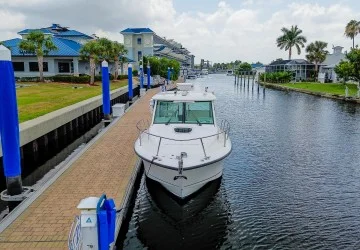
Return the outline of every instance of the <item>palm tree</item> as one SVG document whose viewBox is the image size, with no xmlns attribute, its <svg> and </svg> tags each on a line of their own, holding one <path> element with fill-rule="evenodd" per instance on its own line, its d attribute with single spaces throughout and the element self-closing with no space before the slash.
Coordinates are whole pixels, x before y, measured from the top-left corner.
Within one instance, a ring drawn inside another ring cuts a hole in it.
<svg viewBox="0 0 360 250">
<path fill-rule="evenodd" d="M 297 25 L 291 27 L 291 29 L 288 29 L 284 27 L 280 30 L 283 32 L 283 35 L 277 38 L 277 46 L 281 49 L 289 50 L 289 60 L 291 60 L 292 52 L 292 47 L 296 47 L 299 56 L 301 52 L 301 48 L 305 47 L 304 43 L 308 42 L 307 41 L 307 40 L 304 36 L 300 35 L 303 31 L 297 27 Z"/>
<path fill-rule="evenodd" d="M 38 60 L 38 65 L 40 76 L 40 81 L 42 82 L 44 81 L 43 70 L 43 59 L 44 55 L 48 55 L 49 51 L 53 51 L 58 49 L 51 39 L 51 37 L 46 37 L 43 32 L 37 30 L 29 33 L 27 37 L 19 43 L 19 47 L 20 49 L 36 55 Z"/>
<path fill-rule="evenodd" d="M 111 51 L 110 53 L 114 62 L 115 70 L 114 75 L 114 79 L 117 80 L 118 76 L 119 62 L 119 58 L 121 55 L 123 59 L 124 54 L 127 53 L 127 50 L 126 50 L 124 45 L 116 41 L 114 41 L 113 43 L 112 41 Z"/>
<path fill-rule="evenodd" d="M 345 33 L 344 31 L 345 36 L 352 39 L 353 43 L 353 48 L 355 47 L 354 43 L 354 39 L 355 37 L 359 32 L 360 26 L 360 22 L 359 22 L 355 20 L 351 20 L 346 26 L 345 29 Z"/>
<path fill-rule="evenodd" d="M 99 60 L 103 54 L 104 48 L 99 42 L 99 40 L 94 40 L 87 42 L 80 50 L 80 55 L 83 60 L 89 60 L 90 66 L 90 85 L 93 85 L 94 83 L 95 74 L 96 64 Z"/>
<path fill-rule="evenodd" d="M 308 54 L 306 55 L 306 59 L 315 64 L 315 72 L 319 71 L 318 70 L 318 65 L 326 60 L 326 56 L 329 52 L 326 50 L 324 49 L 326 48 L 328 44 L 326 42 L 320 41 L 316 41 L 312 43 L 311 43 L 306 47 L 306 51 Z"/>
</svg>

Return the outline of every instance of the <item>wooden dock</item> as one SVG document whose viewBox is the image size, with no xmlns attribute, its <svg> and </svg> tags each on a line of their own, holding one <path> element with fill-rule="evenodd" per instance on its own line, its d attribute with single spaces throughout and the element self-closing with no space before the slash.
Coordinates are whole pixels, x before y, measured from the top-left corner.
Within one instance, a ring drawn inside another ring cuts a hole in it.
<svg viewBox="0 0 360 250">
<path fill-rule="evenodd" d="M 135 167 L 137 159 L 133 147 L 134 143 L 138 136 L 136 124 L 140 119 L 150 119 L 149 102 L 152 96 L 158 92 L 159 88 L 148 91 L 144 97 L 137 101 L 125 115 L 114 124 L 78 157 L 65 172 L 30 204 L 5 230 L 0 233 L 0 249 L 49 249 L 53 248 L 66 249 L 69 231 L 75 216 L 80 214 L 77 206 L 82 198 L 92 196 L 100 196 L 104 193 L 110 198 L 114 199 L 117 207 L 121 206 L 128 185 Z"/>
</svg>

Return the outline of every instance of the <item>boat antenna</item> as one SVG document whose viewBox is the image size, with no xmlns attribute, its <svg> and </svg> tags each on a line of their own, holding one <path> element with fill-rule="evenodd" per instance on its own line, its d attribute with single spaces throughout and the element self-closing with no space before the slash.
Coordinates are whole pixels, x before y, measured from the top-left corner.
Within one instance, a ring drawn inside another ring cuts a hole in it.
<svg viewBox="0 0 360 250">
<path fill-rule="evenodd" d="M 208 87 L 205 87 L 205 92 L 208 92 Z"/>
</svg>

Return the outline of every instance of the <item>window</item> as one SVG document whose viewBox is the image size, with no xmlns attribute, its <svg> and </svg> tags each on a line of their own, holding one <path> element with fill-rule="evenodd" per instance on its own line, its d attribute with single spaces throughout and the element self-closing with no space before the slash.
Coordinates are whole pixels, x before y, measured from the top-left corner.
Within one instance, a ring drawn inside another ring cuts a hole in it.
<svg viewBox="0 0 360 250">
<path fill-rule="evenodd" d="M 141 38 L 137 38 L 137 44 L 140 45 L 141 45 L 142 41 L 142 39 Z"/>
<path fill-rule="evenodd" d="M 24 66 L 24 62 L 14 62 L 12 63 L 13 65 L 14 71 L 21 72 L 25 71 Z"/>
<path fill-rule="evenodd" d="M 58 72 L 61 73 L 70 73 L 70 63 L 66 62 L 59 62 L 58 65 Z"/>
<path fill-rule="evenodd" d="M 140 51 L 138 51 L 138 61 L 141 61 L 142 59 L 142 52 Z"/>
<path fill-rule="evenodd" d="M 39 71 L 38 62 L 29 62 L 29 66 L 30 72 L 37 72 Z M 48 72 L 48 64 L 47 62 L 43 62 L 43 70 L 44 72 Z"/>
<path fill-rule="evenodd" d="M 155 113 L 154 124 L 166 124 L 175 123 L 198 124 L 214 124 L 214 121 L 212 108 L 212 104 L 210 101 L 188 102 L 159 101 L 158 101 Z"/>
</svg>

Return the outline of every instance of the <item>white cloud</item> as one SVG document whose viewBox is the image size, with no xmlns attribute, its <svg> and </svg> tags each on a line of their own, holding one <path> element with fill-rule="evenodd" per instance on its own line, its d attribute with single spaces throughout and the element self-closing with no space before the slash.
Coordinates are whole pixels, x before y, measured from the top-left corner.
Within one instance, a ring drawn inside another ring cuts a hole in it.
<svg viewBox="0 0 360 250">
<path fill-rule="evenodd" d="M 345 38 L 343 34 L 346 23 L 351 19 L 360 19 L 360 15 L 347 0 L 341 4 L 318 3 L 310 4 L 305 2 L 276 0 L 271 2 L 272 9 L 268 8 L 270 0 L 252 0 L 242 1 L 241 7 L 235 8 L 225 1 L 218 2 L 215 10 L 211 12 L 193 12 L 177 12 L 173 4 L 173 0 L 107 0 L 105 5 L 102 1 L 88 0 L 65 0 L 61 1 L 43 0 L 0 0 L 0 40 L 8 39 L 22 29 L 48 26 L 53 22 L 62 24 L 89 34 L 95 34 L 115 40 L 122 41 L 122 36 L 118 33 L 123 29 L 129 27 L 151 27 L 158 35 L 169 38 L 173 38 L 182 44 L 195 54 L 197 62 L 202 58 L 215 62 L 228 61 L 239 59 L 243 61 L 261 61 L 267 63 L 276 58 L 287 58 L 287 52 L 281 51 L 277 48 L 275 42 L 277 37 L 281 34 L 280 29 L 284 26 L 289 27 L 296 24 L 302 29 L 309 42 L 316 40 L 326 41 L 331 45 L 341 45 L 347 48 L 351 47 L 351 40 Z"/>
</svg>

